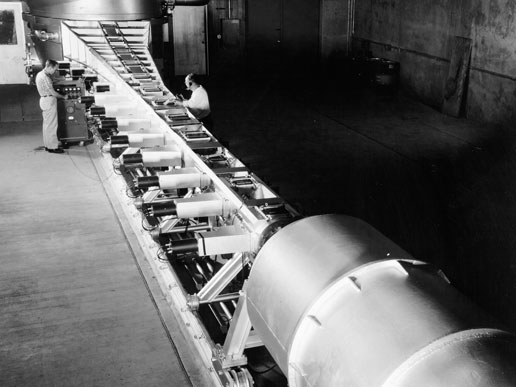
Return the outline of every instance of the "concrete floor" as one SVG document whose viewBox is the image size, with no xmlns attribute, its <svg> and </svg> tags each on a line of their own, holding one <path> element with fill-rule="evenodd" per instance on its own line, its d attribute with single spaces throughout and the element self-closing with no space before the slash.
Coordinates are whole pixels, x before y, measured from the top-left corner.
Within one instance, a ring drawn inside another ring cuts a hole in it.
<svg viewBox="0 0 516 387">
<path fill-rule="evenodd" d="M 2 198 L 0 210 L 0 386 L 205 386 L 203 372 L 183 336 L 148 267 L 142 266 L 138 259 L 142 255 L 129 244 L 122 222 L 117 216 L 92 161 L 98 151 L 95 146 L 70 148 L 63 156 L 42 151 L 41 124 L 33 88 L 21 87 L 21 94 L 8 87 L 0 87 L 0 154 Z"/>
<path fill-rule="evenodd" d="M 367 221 L 418 259 L 429 261 L 442 268 L 456 287 L 510 328 L 516 331 L 516 245 L 514 235 L 516 220 L 514 135 L 509 130 L 446 117 L 432 109 L 404 97 L 369 88 L 355 89 L 348 84 L 291 82 L 278 78 L 252 79 L 231 78 L 207 82 L 213 112 L 216 136 L 229 142 L 229 149 L 306 215 L 341 212 Z M 52 155 L 32 150 L 41 144 L 37 124 L 2 125 L 0 145 L 4 200 L 0 205 L 2 241 L 0 283 L 2 313 L 0 327 L 0 358 L 0 385 L 88 385 L 88 377 L 98 385 L 166 385 L 186 377 L 176 370 L 171 345 L 164 332 L 157 311 L 139 275 L 120 228 L 83 149 L 71 149 L 68 155 Z M 260 385 L 267 386 L 266 377 Z"/>
</svg>

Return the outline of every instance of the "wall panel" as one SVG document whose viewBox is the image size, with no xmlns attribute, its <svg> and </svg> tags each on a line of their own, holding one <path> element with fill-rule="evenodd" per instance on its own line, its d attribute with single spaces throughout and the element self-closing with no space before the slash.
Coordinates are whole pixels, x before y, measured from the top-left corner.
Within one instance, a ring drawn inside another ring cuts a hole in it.
<svg viewBox="0 0 516 387">
<path fill-rule="evenodd" d="M 355 23 L 355 38 L 357 42 L 368 42 L 373 55 L 401 61 L 401 86 L 415 93 L 417 97 L 436 107 L 441 106 L 444 96 L 444 85 L 448 76 L 448 69 L 453 54 L 452 43 L 456 36 L 471 39 L 473 45 L 466 102 L 466 112 L 468 117 L 495 123 L 506 123 L 514 119 L 513 109 L 516 104 L 516 2 L 511 0 L 368 0 L 356 2 Z"/>
</svg>

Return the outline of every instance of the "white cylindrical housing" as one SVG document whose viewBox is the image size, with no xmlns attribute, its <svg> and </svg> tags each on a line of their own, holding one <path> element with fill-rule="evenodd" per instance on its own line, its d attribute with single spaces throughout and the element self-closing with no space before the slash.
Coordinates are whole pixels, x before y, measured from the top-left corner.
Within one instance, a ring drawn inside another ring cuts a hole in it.
<svg viewBox="0 0 516 387">
<path fill-rule="evenodd" d="M 224 216 L 229 210 L 228 203 L 216 193 L 207 193 L 184 199 L 179 199 L 175 200 L 177 217 L 186 219 L 187 218 L 191 218 L 213 216 Z"/>
<path fill-rule="evenodd" d="M 149 130 L 151 127 L 151 123 L 150 119 L 134 118 L 123 118 L 117 117 L 118 129 L 120 131 L 130 131 Z"/>
<path fill-rule="evenodd" d="M 132 104 L 136 103 L 127 98 L 127 95 L 118 94 L 104 93 L 96 93 L 94 96 L 95 100 L 95 104 L 101 106 L 110 105 L 108 104 L 115 105 L 128 104 L 128 103 Z"/>
<path fill-rule="evenodd" d="M 352 217 L 326 215 L 302 219 L 283 228 L 267 241 L 257 256 L 249 277 L 247 293 L 248 312 L 254 329 L 289 380 L 289 386 L 422 387 L 473 386 L 516 386 L 516 337 L 493 326 L 493 322 L 448 283 L 438 270 L 422 262 L 415 261 L 411 256 L 364 222 Z"/>
<path fill-rule="evenodd" d="M 128 135 L 129 146 L 132 147 L 141 148 L 159 146 L 165 146 L 165 134 L 161 133 L 124 133 L 120 132 L 119 135 Z"/>
<path fill-rule="evenodd" d="M 190 167 L 192 168 L 185 168 L 177 169 L 168 173 L 159 175 L 159 187 L 163 190 L 168 190 L 184 188 L 201 187 L 199 188 L 205 187 L 210 184 L 211 180 L 205 173 L 203 173 L 196 168 Z"/>
<path fill-rule="evenodd" d="M 141 116 L 147 113 L 141 109 L 139 104 L 132 102 L 122 104 L 110 104 L 104 105 L 106 116 L 115 116 L 113 117 L 122 116 Z"/>
<path fill-rule="evenodd" d="M 182 157 L 181 152 L 165 151 L 154 152 L 152 151 L 145 151 L 141 152 L 142 160 L 143 165 L 147 167 L 152 167 L 181 166 L 182 162 Z"/>
</svg>

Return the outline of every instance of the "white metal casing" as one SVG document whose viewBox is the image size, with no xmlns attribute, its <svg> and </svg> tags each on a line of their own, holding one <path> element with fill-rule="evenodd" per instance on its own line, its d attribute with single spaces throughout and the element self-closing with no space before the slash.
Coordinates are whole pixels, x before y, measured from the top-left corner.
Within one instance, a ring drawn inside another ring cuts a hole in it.
<svg viewBox="0 0 516 387">
<path fill-rule="evenodd" d="M 119 132 L 118 135 L 128 135 L 129 146 L 138 148 L 145 147 L 164 146 L 166 143 L 165 134 L 161 133 L 141 133 L 123 132 Z"/>
<path fill-rule="evenodd" d="M 359 387 L 384 386 L 512 386 L 516 384 L 516 363 L 510 361 L 516 358 L 516 336 L 492 328 L 492 321 L 453 288 L 438 271 L 412 257 L 364 222 L 352 217 L 329 215 L 302 219 L 285 227 L 270 239 L 258 254 L 250 274 L 247 291 L 249 316 L 255 330 L 288 378 L 290 386 L 354 386 Z M 478 384 L 472 384 L 467 375 L 478 379 Z M 441 339 L 442 346 L 431 346 Z M 498 357 L 505 360 L 493 362 Z"/>
<path fill-rule="evenodd" d="M 180 218 L 194 218 L 212 216 L 227 216 L 231 209 L 231 206 L 229 202 L 216 193 L 206 193 L 183 199 L 178 199 L 174 200 L 176 206 L 177 216 Z"/>
<path fill-rule="evenodd" d="M 147 167 L 152 167 L 175 166 L 181 166 L 182 162 L 182 155 L 180 151 L 150 151 L 143 149 L 141 151 L 143 165 Z"/>
<path fill-rule="evenodd" d="M 196 187 L 205 187 L 210 184 L 210 178 L 196 167 L 187 167 L 183 168 L 175 169 L 169 172 L 163 173 L 159 175 L 159 184 L 161 189 L 166 190 Z"/>
<path fill-rule="evenodd" d="M 252 235 L 238 226 L 228 226 L 219 228 L 213 231 L 195 233 L 198 237 L 199 255 L 201 256 L 245 252 L 250 251 L 252 247 L 251 239 Z"/>
</svg>

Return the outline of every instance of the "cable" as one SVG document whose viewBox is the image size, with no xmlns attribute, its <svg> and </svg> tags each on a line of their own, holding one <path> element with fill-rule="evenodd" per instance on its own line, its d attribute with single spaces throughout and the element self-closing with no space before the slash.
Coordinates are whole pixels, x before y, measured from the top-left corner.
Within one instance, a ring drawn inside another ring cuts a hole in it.
<svg viewBox="0 0 516 387">
<path fill-rule="evenodd" d="M 137 189 L 138 193 L 135 194 L 129 193 L 135 186 L 134 184 L 128 184 L 125 192 L 127 196 L 131 199 L 135 199 L 141 197 L 143 194 L 141 190 L 139 189 Z"/>
<path fill-rule="evenodd" d="M 169 261 L 166 255 L 166 253 L 161 246 L 158 250 L 157 255 L 157 259 L 161 262 L 166 262 L 168 263 Z M 165 256 L 165 258 L 162 257 Z"/>
<path fill-rule="evenodd" d="M 148 222 L 145 217 L 145 215 L 143 215 L 141 225 L 144 230 L 149 232 L 155 230 L 158 226 L 159 225 L 153 226 L 151 226 Z M 145 225 L 146 223 L 147 225 L 147 226 Z"/>
<path fill-rule="evenodd" d="M 250 366 L 250 364 L 247 364 L 247 368 L 249 368 L 253 373 L 260 374 L 264 374 L 272 370 L 276 367 L 277 367 L 277 364 L 272 365 L 272 366 L 264 370 L 259 371 Z"/>
<path fill-rule="evenodd" d="M 133 186 L 128 185 L 126 188 L 125 192 L 127 197 L 129 197 L 131 199 L 135 199 L 139 197 L 138 195 L 134 195 L 131 193 L 130 195 L 131 189 L 132 191 Z"/>
<path fill-rule="evenodd" d="M 117 175 L 122 175 L 122 172 L 120 170 L 120 160 L 118 159 L 113 159 L 112 165 L 113 169 L 113 172 Z"/>
<path fill-rule="evenodd" d="M 83 172 L 78 166 L 68 151 L 66 153 L 77 171 L 82 175 L 87 178 L 94 181 L 98 182 L 103 183 L 109 179 L 112 175 L 113 174 L 108 175 L 105 179 L 101 180 L 97 178 L 90 176 Z M 89 155 L 89 151 L 87 147 L 85 147 L 88 153 Z"/>
</svg>

